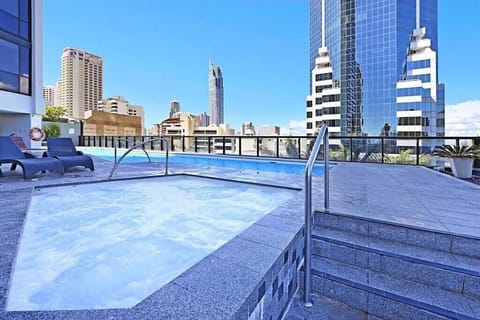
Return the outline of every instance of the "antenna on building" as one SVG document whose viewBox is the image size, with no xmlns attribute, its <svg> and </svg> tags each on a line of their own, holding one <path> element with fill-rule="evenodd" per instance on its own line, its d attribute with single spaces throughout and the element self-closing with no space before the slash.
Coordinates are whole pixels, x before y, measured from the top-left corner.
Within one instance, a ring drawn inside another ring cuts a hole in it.
<svg viewBox="0 0 480 320">
<path fill-rule="evenodd" d="M 211 47 L 209 47 L 209 69 L 212 65 L 211 56 Z"/>
<path fill-rule="evenodd" d="M 420 27 L 420 0 L 416 0 L 416 29 L 419 29 Z"/>
</svg>

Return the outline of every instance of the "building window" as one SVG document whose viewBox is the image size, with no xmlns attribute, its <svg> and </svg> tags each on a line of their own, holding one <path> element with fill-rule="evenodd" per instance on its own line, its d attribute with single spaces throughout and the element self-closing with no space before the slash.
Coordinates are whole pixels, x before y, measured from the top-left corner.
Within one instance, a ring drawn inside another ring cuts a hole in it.
<svg viewBox="0 0 480 320">
<path fill-rule="evenodd" d="M 0 1 L 0 90 L 8 91 L 30 95 L 31 93 L 31 49 L 32 45 L 31 38 L 31 21 L 30 17 L 31 9 L 31 4 L 30 0 L 11 0 L 7 1 Z"/>
</svg>

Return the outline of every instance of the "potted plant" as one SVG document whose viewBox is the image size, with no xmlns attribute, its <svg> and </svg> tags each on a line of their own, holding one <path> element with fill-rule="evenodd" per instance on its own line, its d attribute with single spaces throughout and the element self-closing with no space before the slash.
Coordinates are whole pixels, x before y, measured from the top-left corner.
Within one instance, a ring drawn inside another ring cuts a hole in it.
<svg viewBox="0 0 480 320">
<path fill-rule="evenodd" d="M 480 148 L 477 146 L 459 146 L 443 145 L 441 146 L 437 146 L 433 152 L 433 155 L 448 158 L 450 163 L 451 168 L 454 176 L 461 178 L 471 178 L 472 176 L 473 163 L 474 159 L 480 159 Z"/>
</svg>

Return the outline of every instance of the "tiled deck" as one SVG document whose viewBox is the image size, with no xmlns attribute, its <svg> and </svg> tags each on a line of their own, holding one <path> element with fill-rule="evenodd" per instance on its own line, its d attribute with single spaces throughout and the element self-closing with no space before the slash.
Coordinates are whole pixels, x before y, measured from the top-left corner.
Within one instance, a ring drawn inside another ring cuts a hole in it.
<svg viewBox="0 0 480 320">
<path fill-rule="evenodd" d="M 480 186 L 445 175 L 423 167 L 353 163 L 336 163 L 331 171 L 331 211 L 353 215 L 359 215 L 428 229 L 480 237 L 480 208 L 478 204 L 480 197 Z M 77 170 L 68 172 L 62 177 L 50 173 L 38 176 L 38 179 L 24 181 L 18 168 L 16 173 L 8 172 L 7 166 L 3 166 L 4 177 L 0 179 L 0 188 L 2 213 L 24 210 L 28 205 L 29 192 L 33 186 L 94 181 L 106 179 L 112 167 L 111 163 L 96 158 L 96 170 L 93 174 L 86 170 Z M 303 188 L 304 176 L 299 176 L 223 168 L 188 166 L 170 163 L 170 173 L 185 173 L 293 187 Z M 163 174 L 165 166 L 161 163 L 153 164 L 122 164 L 117 171 L 116 178 Z M 323 178 L 313 178 L 317 190 L 312 201 L 320 207 L 323 202 L 322 188 Z M 302 222 L 303 198 L 292 201 L 291 205 L 299 208 L 291 218 L 297 219 L 296 225 Z M 8 248 L 10 241 L 0 236 L 1 243 L 0 256 L 7 250 L 15 250 L 15 248 Z M 105 317 L 115 319 L 117 314 L 116 310 L 105 310 Z M 8 227 L 9 219 L 0 219 L 0 231 Z M 208 297 L 209 302 L 205 306 L 215 308 L 214 297 Z M 153 318 L 153 313 L 138 314 L 139 318 Z M 88 318 L 89 312 L 77 313 L 80 318 Z M 177 286 L 170 286 L 168 290 L 184 290 Z M 0 288 L 0 295 L 6 294 L 6 288 Z M 6 306 L 0 304 L 0 315 Z M 23 318 L 18 314 L 9 318 Z M 155 303 L 171 303 L 168 300 Z M 217 310 L 220 319 L 222 310 Z M 128 314 L 134 319 L 133 313 Z M 184 300 L 182 305 L 189 302 Z M 202 313 L 198 310 L 197 316 Z"/>
</svg>

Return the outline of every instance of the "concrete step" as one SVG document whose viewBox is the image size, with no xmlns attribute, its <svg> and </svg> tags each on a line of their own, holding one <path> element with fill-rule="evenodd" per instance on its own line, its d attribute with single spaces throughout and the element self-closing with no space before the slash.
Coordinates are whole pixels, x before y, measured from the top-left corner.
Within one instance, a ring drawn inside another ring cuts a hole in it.
<svg viewBox="0 0 480 320">
<path fill-rule="evenodd" d="M 372 239 L 381 239 L 413 246 L 460 255 L 476 259 L 480 259 L 480 238 L 454 234 L 394 223 L 368 218 L 336 213 L 316 211 L 314 214 L 314 226 L 322 228 L 343 231 L 366 236 Z"/>
<path fill-rule="evenodd" d="M 434 286 L 473 298 L 480 298 L 480 259 L 408 245 L 398 242 L 368 237 L 363 235 L 316 227 L 313 232 L 313 254 L 319 257 L 323 257 L 370 270 L 374 272 L 383 273 L 398 278 Z"/>
<path fill-rule="evenodd" d="M 313 293 L 311 297 L 313 306 L 309 307 L 305 307 L 303 301 L 303 292 L 299 291 L 294 297 L 288 310 L 283 319 L 284 320 L 383 320 L 379 318 L 368 317 L 367 313 L 351 307 L 336 300 L 317 294 Z"/>
<path fill-rule="evenodd" d="M 319 294 L 339 301 L 359 310 L 366 312 L 370 315 L 386 319 L 464 319 L 469 320 L 480 319 L 480 299 L 469 297 L 432 285 L 401 279 L 376 271 L 323 257 L 313 256 L 312 267 L 313 290 Z"/>
</svg>

